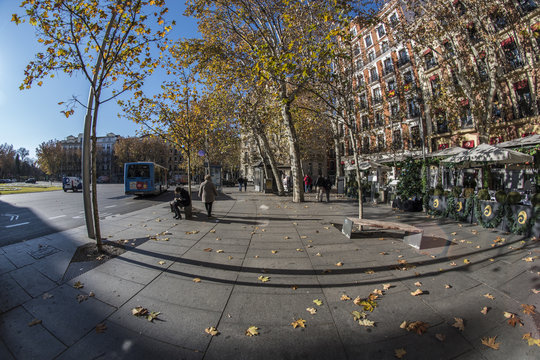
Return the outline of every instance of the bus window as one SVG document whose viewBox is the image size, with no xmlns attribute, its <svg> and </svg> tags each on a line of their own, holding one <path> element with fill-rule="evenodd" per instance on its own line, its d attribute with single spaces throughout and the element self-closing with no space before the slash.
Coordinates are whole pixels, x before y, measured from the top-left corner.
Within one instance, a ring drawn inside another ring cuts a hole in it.
<svg viewBox="0 0 540 360">
<path fill-rule="evenodd" d="M 150 177 L 150 174 L 149 165 L 145 164 L 134 164 L 129 166 L 128 171 L 128 177 L 131 178 L 141 177 L 142 178 L 146 178 Z"/>
</svg>

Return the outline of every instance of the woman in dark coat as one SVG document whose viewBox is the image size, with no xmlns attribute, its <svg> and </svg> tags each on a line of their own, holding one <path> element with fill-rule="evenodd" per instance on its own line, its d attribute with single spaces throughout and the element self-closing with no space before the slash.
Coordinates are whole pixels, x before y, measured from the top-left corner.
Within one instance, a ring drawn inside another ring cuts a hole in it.
<svg viewBox="0 0 540 360">
<path fill-rule="evenodd" d="M 206 174 L 205 180 L 200 186 L 198 194 L 202 202 L 204 202 L 208 217 L 212 217 L 211 212 L 212 214 L 212 205 L 218 195 L 217 190 L 215 186 L 211 180 L 211 176 Z"/>
</svg>

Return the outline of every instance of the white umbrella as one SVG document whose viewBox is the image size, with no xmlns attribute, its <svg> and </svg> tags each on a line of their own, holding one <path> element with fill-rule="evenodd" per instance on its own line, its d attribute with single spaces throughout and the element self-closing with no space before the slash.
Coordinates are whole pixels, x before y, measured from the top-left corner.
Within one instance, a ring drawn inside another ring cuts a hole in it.
<svg viewBox="0 0 540 360">
<path fill-rule="evenodd" d="M 540 143 L 540 134 L 534 134 L 536 135 L 531 135 L 526 137 L 514 139 L 512 140 L 497 144 L 496 146 L 499 147 L 503 148 L 512 147 L 524 147 L 533 146 Z"/>
<path fill-rule="evenodd" d="M 447 157 L 460 154 L 468 151 L 465 149 L 461 147 L 451 147 L 442 150 L 426 154 L 426 157 Z"/>
<path fill-rule="evenodd" d="M 367 160 L 369 161 L 363 161 L 359 163 L 359 169 L 364 171 L 369 169 L 372 168 L 379 168 L 382 170 L 388 171 L 392 169 L 391 168 L 385 165 L 373 161 Z"/>
<path fill-rule="evenodd" d="M 478 146 L 463 153 L 455 155 L 441 161 L 443 164 L 462 164 L 466 166 L 485 165 L 490 163 L 505 164 L 513 164 L 531 162 L 533 161 L 533 156 L 521 153 L 516 151 L 500 148 L 485 144 L 480 144 Z"/>
</svg>

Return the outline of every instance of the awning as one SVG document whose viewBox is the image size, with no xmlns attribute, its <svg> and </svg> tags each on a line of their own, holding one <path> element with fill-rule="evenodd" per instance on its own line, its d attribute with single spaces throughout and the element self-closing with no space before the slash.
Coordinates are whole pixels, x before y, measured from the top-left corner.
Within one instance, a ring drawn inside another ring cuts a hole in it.
<svg viewBox="0 0 540 360">
<path fill-rule="evenodd" d="M 535 134 L 529 136 L 515 139 L 497 144 L 496 146 L 499 147 L 504 148 L 523 147 L 536 146 L 534 145 L 540 144 L 540 134 Z"/>
<path fill-rule="evenodd" d="M 504 40 L 501 42 L 501 46 L 504 47 L 514 42 L 514 41 L 513 37 L 508 37 L 508 38 Z"/>
<path fill-rule="evenodd" d="M 534 158 L 530 155 L 519 152 L 485 144 L 481 144 L 476 147 L 471 149 L 466 152 L 442 160 L 442 163 L 447 165 L 452 164 L 458 164 L 465 167 L 478 166 L 490 164 L 514 164 L 532 162 Z"/>
</svg>

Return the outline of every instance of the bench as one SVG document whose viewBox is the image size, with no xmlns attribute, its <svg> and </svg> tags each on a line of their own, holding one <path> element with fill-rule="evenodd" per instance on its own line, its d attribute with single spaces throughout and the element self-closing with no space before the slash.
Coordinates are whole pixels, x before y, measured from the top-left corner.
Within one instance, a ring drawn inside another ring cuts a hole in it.
<svg viewBox="0 0 540 360">
<path fill-rule="evenodd" d="M 367 219 L 363 219 L 348 217 L 346 217 L 343 224 L 342 233 L 350 239 L 351 237 L 353 225 L 357 225 L 362 232 L 364 227 L 371 227 L 381 229 L 396 230 L 405 231 L 406 233 L 403 240 L 405 243 L 419 250 L 423 235 L 423 229 L 410 225 L 402 223 Z"/>
</svg>

